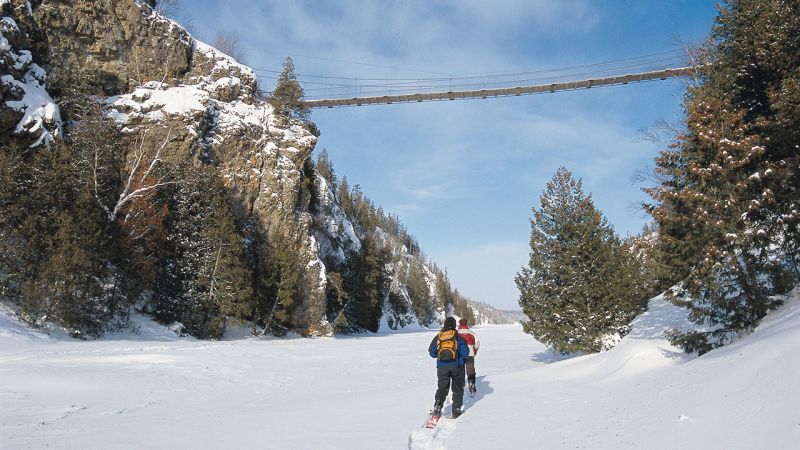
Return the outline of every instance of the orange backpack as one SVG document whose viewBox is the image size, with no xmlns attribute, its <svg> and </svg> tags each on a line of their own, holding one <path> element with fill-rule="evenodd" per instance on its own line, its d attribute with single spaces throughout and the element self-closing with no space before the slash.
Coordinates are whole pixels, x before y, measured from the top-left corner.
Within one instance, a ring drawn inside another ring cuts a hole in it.
<svg viewBox="0 0 800 450">
<path fill-rule="evenodd" d="M 437 337 L 437 360 L 445 362 L 454 361 L 458 359 L 458 333 L 454 330 L 440 331 Z"/>
</svg>

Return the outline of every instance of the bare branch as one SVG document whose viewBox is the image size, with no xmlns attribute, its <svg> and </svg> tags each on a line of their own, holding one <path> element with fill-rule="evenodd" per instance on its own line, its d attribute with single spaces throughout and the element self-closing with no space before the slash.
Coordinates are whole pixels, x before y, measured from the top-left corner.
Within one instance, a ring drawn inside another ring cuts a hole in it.
<svg viewBox="0 0 800 450">
<path fill-rule="evenodd" d="M 235 32 L 218 32 L 215 38 L 214 47 L 231 57 L 241 64 L 246 64 L 246 58 L 241 46 L 241 39 L 239 34 Z"/>
<path fill-rule="evenodd" d="M 176 181 L 168 181 L 170 173 L 168 173 L 154 181 L 148 182 L 152 175 L 156 167 L 162 163 L 161 153 L 172 139 L 172 130 L 168 129 L 167 135 L 150 160 L 149 164 L 142 174 L 141 172 L 142 162 L 147 155 L 145 144 L 146 130 L 142 136 L 134 156 L 133 163 L 124 187 L 113 209 L 109 214 L 110 221 L 115 221 L 122 208 L 135 199 L 143 197 L 152 191 L 161 187 L 179 183 Z"/>
<path fill-rule="evenodd" d="M 94 154 L 92 166 L 93 177 L 94 191 L 95 197 L 98 203 L 108 217 L 109 221 L 113 221 L 113 215 L 109 208 L 102 202 L 101 197 L 99 193 L 99 181 L 100 177 L 98 172 L 100 167 L 100 146 L 95 146 L 94 150 Z"/>
</svg>

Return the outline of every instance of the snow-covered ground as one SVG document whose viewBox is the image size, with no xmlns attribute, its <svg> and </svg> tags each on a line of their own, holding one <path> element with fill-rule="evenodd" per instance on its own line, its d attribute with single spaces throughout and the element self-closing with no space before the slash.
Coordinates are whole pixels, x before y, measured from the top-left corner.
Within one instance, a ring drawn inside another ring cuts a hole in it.
<svg viewBox="0 0 800 450">
<path fill-rule="evenodd" d="M 420 428 L 433 401 L 435 385 L 434 361 L 425 353 L 433 331 L 328 339 L 242 339 L 214 342 L 175 338 L 170 331 L 140 317 L 141 334 L 125 333 L 87 342 L 43 335 L 17 323 L 7 310 L 0 308 L 0 448 L 231 448 L 306 449 L 525 449 L 529 448 L 656 449 L 790 449 L 800 441 L 800 388 L 795 377 L 800 373 L 800 302 L 796 297 L 769 316 L 755 333 L 732 345 L 695 359 L 679 353 L 661 338 L 663 328 L 682 325 L 682 312 L 655 298 L 648 313 L 638 318 L 633 331 L 613 351 L 563 360 L 551 354 L 517 326 L 483 326 L 475 329 L 483 345 L 477 361 L 479 390 L 475 399 L 466 398 L 464 415 L 456 421 L 443 419 L 436 431 Z"/>
</svg>

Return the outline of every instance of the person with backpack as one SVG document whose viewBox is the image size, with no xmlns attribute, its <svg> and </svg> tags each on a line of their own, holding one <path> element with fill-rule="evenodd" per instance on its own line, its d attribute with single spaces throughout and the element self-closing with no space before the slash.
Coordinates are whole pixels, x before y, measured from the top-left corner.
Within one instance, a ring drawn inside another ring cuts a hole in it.
<svg viewBox="0 0 800 450">
<path fill-rule="evenodd" d="M 474 362 L 475 358 L 480 346 L 480 342 L 477 336 L 468 326 L 467 320 L 463 318 L 459 320 L 458 333 L 468 345 L 469 353 L 465 360 L 465 366 L 468 384 L 468 388 L 471 395 L 474 395 L 477 390 L 476 387 L 476 374 Z"/>
<path fill-rule="evenodd" d="M 456 320 L 452 317 L 447 317 L 444 322 L 443 327 L 432 340 L 429 349 L 430 356 L 437 359 L 437 375 L 438 383 L 433 410 L 430 416 L 437 420 L 441 415 L 441 411 L 452 384 L 452 418 L 460 417 L 463 400 L 465 377 L 465 359 L 470 354 L 467 344 L 456 329 Z"/>
</svg>

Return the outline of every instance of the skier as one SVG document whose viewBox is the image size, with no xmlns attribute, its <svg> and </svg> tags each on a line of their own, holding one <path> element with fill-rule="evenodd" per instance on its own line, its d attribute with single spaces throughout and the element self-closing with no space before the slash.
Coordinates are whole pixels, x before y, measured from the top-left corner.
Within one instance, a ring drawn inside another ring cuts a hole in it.
<svg viewBox="0 0 800 450">
<path fill-rule="evenodd" d="M 452 382 L 452 418 L 460 417 L 463 400 L 465 373 L 465 359 L 469 354 L 469 349 L 466 343 L 456 330 L 456 320 L 452 317 L 447 317 L 440 332 L 433 339 L 429 347 L 430 356 L 437 359 L 437 370 L 438 386 L 435 396 L 435 403 L 431 414 L 432 424 L 436 423 L 441 415 L 441 411 Z"/>
<path fill-rule="evenodd" d="M 465 360 L 465 365 L 469 392 L 473 397 L 476 392 L 476 375 L 474 361 L 480 346 L 480 341 L 471 329 L 468 328 L 467 320 L 463 318 L 459 320 L 458 332 L 467 344 L 469 349 L 469 355 Z"/>
</svg>

